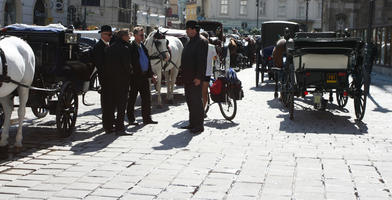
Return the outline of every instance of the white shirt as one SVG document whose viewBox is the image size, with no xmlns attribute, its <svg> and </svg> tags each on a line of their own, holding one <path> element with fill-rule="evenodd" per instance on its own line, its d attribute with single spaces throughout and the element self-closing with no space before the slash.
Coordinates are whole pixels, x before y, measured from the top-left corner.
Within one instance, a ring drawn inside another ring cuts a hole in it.
<svg viewBox="0 0 392 200">
<path fill-rule="evenodd" d="M 213 60 L 215 56 L 217 56 L 216 50 L 214 45 L 210 44 L 208 44 L 208 50 L 207 63 L 206 72 L 206 76 L 212 76 L 213 70 L 213 64 L 214 60 Z"/>
</svg>

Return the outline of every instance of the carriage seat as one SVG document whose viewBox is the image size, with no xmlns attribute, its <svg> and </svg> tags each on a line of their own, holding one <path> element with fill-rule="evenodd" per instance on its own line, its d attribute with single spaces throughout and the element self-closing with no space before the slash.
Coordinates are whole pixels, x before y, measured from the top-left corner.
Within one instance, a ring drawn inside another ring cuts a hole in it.
<svg viewBox="0 0 392 200">
<path fill-rule="evenodd" d="M 308 53 L 310 54 L 305 54 L 301 56 L 297 56 L 293 58 L 294 66 L 295 70 L 299 70 L 300 66 L 305 70 L 346 70 L 348 66 L 349 57 L 347 55 L 341 54 L 314 54 Z"/>
</svg>

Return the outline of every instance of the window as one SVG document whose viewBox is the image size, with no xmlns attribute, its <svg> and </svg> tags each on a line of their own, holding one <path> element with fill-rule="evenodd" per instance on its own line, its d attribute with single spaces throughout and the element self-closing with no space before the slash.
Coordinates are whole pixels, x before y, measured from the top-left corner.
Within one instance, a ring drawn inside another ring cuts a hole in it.
<svg viewBox="0 0 392 200">
<path fill-rule="evenodd" d="M 259 12 L 260 16 L 265 16 L 266 14 L 266 0 L 260 0 L 259 5 Z"/>
<path fill-rule="evenodd" d="M 323 11 L 322 12 L 323 7 L 322 2 L 321 0 L 319 3 L 318 1 L 318 11 L 316 12 L 318 12 L 317 16 L 320 17 L 321 17 L 321 15 Z"/>
<path fill-rule="evenodd" d="M 100 0 L 82 0 L 82 6 L 100 6 Z"/>
<path fill-rule="evenodd" d="M 132 0 L 119 0 L 119 7 L 122 8 L 127 9 L 131 9 L 132 7 L 131 6 Z"/>
<path fill-rule="evenodd" d="M 132 0 L 119 0 L 119 9 L 120 7 L 118 14 L 118 21 L 120 22 L 127 23 L 131 23 L 132 14 L 131 9 L 132 11 L 132 4 L 131 6 Z"/>
<path fill-rule="evenodd" d="M 228 12 L 228 0 L 221 0 L 221 6 L 220 13 L 222 14 L 226 14 L 227 16 Z"/>
<path fill-rule="evenodd" d="M 240 15 L 246 15 L 247 13 L 247 0 L 241 0 L 240 3 Z"/>
<path fill-rule="evenodd" d="M 297 14 L 297 18 L 298 18 L 300 19 L 305 17 L 306 8 L 305 7 L 305 3 L 303 2 L 298 2 Z"/>
<path fill-rule="evenodd" d="M 286 0 L 279 0 L 278 4 L 277 15 L 279 17 L 286 17 L 287 13 L 286 14 L 287 10 L 287 6 L 286 8 L 287 2 Z"/>
</svg>

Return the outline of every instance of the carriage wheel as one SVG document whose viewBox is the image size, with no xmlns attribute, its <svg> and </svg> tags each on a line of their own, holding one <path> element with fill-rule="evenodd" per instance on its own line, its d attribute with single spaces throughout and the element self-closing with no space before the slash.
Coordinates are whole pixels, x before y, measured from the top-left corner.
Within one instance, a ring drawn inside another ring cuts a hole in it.
<svg viewBox="0 0 392 200">
<path fill-rule="evenodd" d="M 58 101 L 56 109 L 56 120 L 57 128 L 59 132 L 62 137 L 66 137 L 70 136 L 75 126 L 77 116 L 78 108 L 78 97 L 72 86 L 72 82 L 66 82 L 62 87 L 61 91 L 58 98 Z"/>
<path fill-rule="evenodd" d="M 0 105 L 0 129 L 1 129 L 4 123 L 5 117 L 4 111 L 2 107 L 2 105 Z"/>
<path fill-rule="evenodd" d="M 361 72 L 359 73 L 361 76 L 356 78 L 356 80 L 354 84 L 354 104 L 355 112 L 357 120 L 362 120 L 365 114 L 367 97 L 369 89 L 369 75 L 364 68 L 364 66 L 361 67 Z"/>
<path fill-rule="evenodd" d="M 98 77 L 98 71 L 95 71 L 91 76 L 90 81 L 89 90 L 95 91 L 99 91 L 100 89 L 100 85 Z"/>
<path fill-rule="evenodd" d="M 231 98 L 229 94 L 227 92 L 225 96 L 225 100 L 224 102 L 220 102 L 218 103 L 220 110 L 222 114 L 225 119 L 230 121 L 233 120 L 236 114 L 237 110 L 237 104 L 235 99 Z"/>
<path fill-rule="evenodd" d="M 336 97 L 338 105 L 338 106 L 342 108 L 345 107 L 348 101 L 348 96 L 344 96 L 343 93 L 343 91 L 337 91 L 336 93 Z"/>
<path fill-rule="evenodd" d="M 31 107 L 31 109 L 34 115 L 38 118 L 42 118 L 46 116 L 47 116 L 47 115 L 49 111 L 46 107 Z"/>
<path fill-rule="evenodd" d="M 291 64 L 288 71 L 289 72 L 288 77 L 288 90 L 287 105 L 289 110 L 290 120 L 293 120 L 294 118 L 294 98 L 295 90 L 294 73 L 294 66 Z"/>
</svg>

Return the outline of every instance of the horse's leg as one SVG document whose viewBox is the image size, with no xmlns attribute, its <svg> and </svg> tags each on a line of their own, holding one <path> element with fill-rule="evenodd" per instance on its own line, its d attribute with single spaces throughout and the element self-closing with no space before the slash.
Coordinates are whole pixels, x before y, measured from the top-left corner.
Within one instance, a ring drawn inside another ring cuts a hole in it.
<svg viewBox="0 0 392 200">
<path fill-rule="evenodd" d="M 170 103 L 171 97 L 171 82 L 170 71 L 172 70 L 168 70 L 164 72 L 165 74 L 166 85 L 167 89 L 167 93 L 166 98 L 169 103 Z"/>
<path fill-rule="evenodd" d="M 178 70 L 175 66 L 171 71 L 171 75 L 170 73 L 171 79 L 171 99 L 174 100 L 174 89 L 176 81 L 176 79 L 178 75 Z"/>
<path fill-rule="evenodd" d="M 157 74 L 157 82 L 156 86 L 157 96 L 157 103 L 160 108 L 162 106 L 161 91 L 161 85 L 162 77 L 162 73 L 160 70 Z"/>
<path fill-rule="evenodd" d="M 8 95 L 8 96 L 1 98 L 0 97 L 0 102 L 2 105 L 4 113 L 4 121 L 3 128 L 1 136 L 0 147 L 3 147 L 7 145 L 8 144 L 9 130 L 11 124 L 10 123 L 11 116 L 13 108 L 13 104 L 12 100 L 11 95 Z"/>
<path fill-rule="evenodd" d="M 23 123 L 25 115 L 26 105 L 28 98 L 29 93 L 29 89 L 28 88 L 20 87 L 18 89 L 19 99 L 18 118 L 18 122 L 19 122 L 16 136 L 16 140 L 15 145 L 17 148 L 22 147 L 22 143 L 23 135 L 22 136 Z"/>
</svg>

